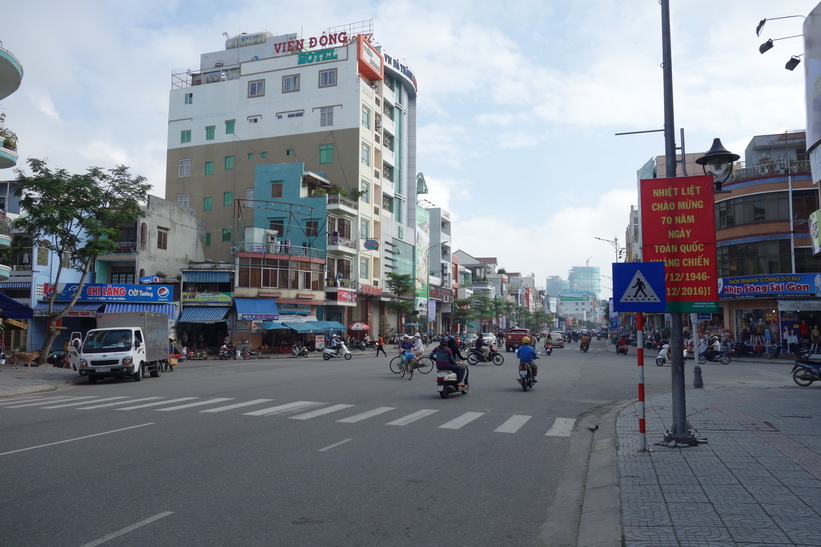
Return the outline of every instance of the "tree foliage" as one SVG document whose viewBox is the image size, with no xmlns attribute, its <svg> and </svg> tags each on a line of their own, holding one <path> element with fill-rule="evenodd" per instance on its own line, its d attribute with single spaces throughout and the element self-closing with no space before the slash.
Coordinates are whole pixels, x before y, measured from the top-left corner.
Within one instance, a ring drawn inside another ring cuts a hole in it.
<svg viewBox="0 0 821 547">
<path fill-rule="evenodd" d="M 405 296 L 414 292 L 414 278 L 409 274 L 400 274 L 389 271 L 386 275 L 387 278 L 385 282 L 388 289 L 394 296 L 392 300 L 387 303 L 388 308 L 397 313 L 397 332 L 401 332 L 401 326 L 402 314 L 408 314 L 414 311 L 413 300 L 405 299 Z"/>
<path fill-rule="evenodd" d="M 93 166 L 84 174 L 70 174 L 64 169 L 50 170 L 44 160 L 30 158 L 27 162 L 32 173 L 28 175 L 19 169 L 15 194 L 20 197 L 20 205 L 23 213 L 15 222 L 15 229 L 29 234 L 36 245 L 50 249 L 55 255 L 56 269 L 52 278 L 53 285 L 59 286 L 65 265 L 81 273 L 83 283 L 98 256 L 112 253 L 117 250 L 122 227 L 136 222 L 144 214 L 140 204 L 146 202 L 150 186 L 142 176 L 132 176 L 124 165 L 108 170 Z M 42 362 L 51 350 L 51 345 L 60 332 L 56 324 L 76 302 L 81 292 L 82 282 L 69 304 L 60 310 L 54 310 L 54 301 L 58 291 L 54 291 L 49 295 L 48 327 L 40 358 Z"/>
</svg>

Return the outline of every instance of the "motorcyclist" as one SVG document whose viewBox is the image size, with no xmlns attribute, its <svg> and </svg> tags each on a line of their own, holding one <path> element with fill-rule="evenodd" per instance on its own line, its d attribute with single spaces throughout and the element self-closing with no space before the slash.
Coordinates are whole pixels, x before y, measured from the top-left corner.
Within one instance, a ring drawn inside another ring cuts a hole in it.
<svg viewBox="0 0 821 547">
<path fill-rule="evenodd" d="M 482 333 L 480 333 L 476 340 L 475 345 L 475 349 L 481 352 L 483 356 L 483 361 L 487 361 L 490 353 L 490 349 L 483 339 Z"/>
<path fill-rule="evenodd" d="M 706 355 L 708 360 L 712 361 L 715 357 L 721 350 L 721 345 L 720 341 L 717 337 L 713 337 L 711 345 L 708 347 Z"/>
<path fill-rule="evenodd" d="M 447 346 L 451 351 L 455 359 L 462 361 L 466 360 L 466 357 L 462 355 L 460 351 L 457 343 L 455 337 L 451 336 L 447 336 Z"/>
<path fill-rule="evenodd" d="M 588 346 L 589 348 L 590 339 L 589 335 L 586 332 L 582 335 L 581 340 L 581 346 Z"/>
<path fill-rule="evenodd" d="M 463 382 L 466 372 L 466 368 L 455 361 L 452 351 L 447 346 L 448 341 L 446 337 L 441 337 L 439 343 L 430 354 L 430 358 L 436 362 L 437 370 L 449 370 L 455 372 L 457 376 L 457 381 L 460 386 L 464 386 Z"/>
<path fill-rule="evenodd" d="M 525 335 L 522 339 L 522 345 L 518 348 L 516 352 L 519 359 L 520 363 L 525 363 L 530 366 L 533 383 L 538 382 L 537 378 L 538 370 L 534 360 L 538 358 L 535 349 L 530 344 L 530 338 Z"/>
<path fill-rule="evenodd" d="M 339 353 L 341 348 L 341 344 L 339 338 L 337 334 L 333 334 L 329 344 L 329 347 L 334 350 L 338 355 Z"/>
</svg>

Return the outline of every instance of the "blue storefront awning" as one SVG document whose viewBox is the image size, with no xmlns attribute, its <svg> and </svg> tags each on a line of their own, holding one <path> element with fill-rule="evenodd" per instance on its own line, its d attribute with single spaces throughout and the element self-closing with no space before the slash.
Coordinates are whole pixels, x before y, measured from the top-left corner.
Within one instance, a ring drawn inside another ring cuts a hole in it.
<svg viewBox="0 0 821 547">
<path fill-rule="evenodd" d="M 193 306 L 186 306 L 182 311 L 179 322 L 194 323 L 212 323 L 225 321 L 225 317 L 230 309 L 226 306 L 215 307 Z"/>
<path fill-rule="evenodd" d="M 176 319 L 176 306 L 173 304 L 160 304 L 138 303 L 106 303 L 104 313 L 135 312 L 146 311 L 150 312 L 163 313 L 169 316 L 172 320 Z"/>
<path fill-rule="evenodd" d="M 298 333 L 303 334 L 310 334 L 323 333 L 327 330 L 318 324 L 318 321 L 305 321 L 307 322 L 289 323 L 282 323 L 285 325 L 294 330 Z"/>
<path fill-rule="evenodd" d="M 327 331 L 334 330 L 338 330 L 345 331 L 346 327 L 338 321 L 318 321 L 321 325 Z"/>
<path fill-rule="evenodd" d="M 96 303 L 77 303 L 67 312 L 67 316 L 74 317 L 78 316 L 87 317 L 92 317 L 96 315 L 103 303 Z M 33 309 L 33 315 L 37 317 L 48 317 L 49 302 L 39 302 Z M 62 311 L 68 304 L 64 302 L 54 302 L 53 312 Z"/>
<path fill-rule="evenodd" d="M 13 319 L 27 319 L 32 318 L 33 312 L 31 308 L 3 294 L 0 294 L 0 307 L 3 311 L 3 316 Z"/>
<path fill-rule="evenodd" d="M 290 327 L 278 322 L 264 321 L 265 322 L 260 322 L 255 325 L 258 327 L 267 330 L 275 330 L 290 329 Z"/>
<path fill-rule="evenodd" d="M 237 314 L 237 319 L 241 320 L 264 321 L 275 321 L 279 320 L 279 313 L 275 299 L 234 298 Z"/>
<path fill-rule="evenodd" d="M 212 283 L 226 283 L 230 282 L 230 272 L 224 271 L 200 271 L 190 272 L 183 272 L 183 282 Z"/>
</svg>

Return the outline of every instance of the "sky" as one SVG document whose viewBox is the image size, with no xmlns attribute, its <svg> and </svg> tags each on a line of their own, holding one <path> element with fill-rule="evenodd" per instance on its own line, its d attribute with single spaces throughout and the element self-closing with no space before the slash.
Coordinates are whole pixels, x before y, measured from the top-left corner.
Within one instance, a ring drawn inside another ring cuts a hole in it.
<svg viewBox="0 0 821 547">
<path fill-rule="evenodd" d="M 637 206 L 637 170 L 654 156 L 665 155 L 662 132 L 620 136 L 615 133 L 661 129 L 664 125 L 660 3 L 656 0 L 511 0 L 505 3 L 459 0 L 304 0 L 300 2 L 183 0 L 44 0 L 17 3 L 0 18 L 0 42 L 21 62 L 25 74 L 19 91 L 0 102 L 6 127 L 19 135 L 20 167 L 28 157 L 47 159 L 49 167 L 80 174 L 92 166 L 107 168 L 124 165 L 153 184 L 153 194 L 165 197 L 165 170 L 169 92 L 172 72 L 199 65 L 199 54 L 224 48 L 224 36 L 265 31 L 318 36 L 325 29 L 372 19 L 375 41 L 411 67 L 417 78 L 417 169 L 424 173 L 430 192 L 425 199 L 452 212 L 453 247 L 479 257 L 494 256 L 508 272 L 534 273 L 539 287 L 550 274 L 566 278 L 572 266 L 597 266 L 609 276 L 615 245 L 594 238 L 623 242 L 631 205 Z M 801 38 L 777 40 L 772 50 L 760 55 L 757 47 L 766 40 L 802 34 L 802 18 L 773 19 L 810 13 L 819 0 L 670 0 L 675 134 L 678 147 L 683 128 L 686 153 L 705 152 L 717 136 L 728 149 L 742 155 L 752 136 L 806 128 L 802 64 L 793 73 L 783 68 L 790 56 L 804 52 Z M 762 18 L 769 18 L 759 38 L 754 29 Z M 602 278 L 603 296 L 610 296 L 610 279 Z M 15 178 L 12 171 L 0 173 L 1 180 Z"/>
</svg>

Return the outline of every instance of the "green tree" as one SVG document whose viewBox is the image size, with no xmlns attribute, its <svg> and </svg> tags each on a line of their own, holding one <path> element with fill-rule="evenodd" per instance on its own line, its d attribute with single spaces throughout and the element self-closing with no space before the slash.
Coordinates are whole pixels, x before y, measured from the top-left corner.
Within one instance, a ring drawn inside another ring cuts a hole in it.
<svg viewBox="0 0 821 547">
<path fill-rule="evenodd" d="M 491 319 L 493 315 L 493 302 L 489 297 L 482 295 L 478 296 L 473 296 L 471 300 L 475 316 L 480 320 Z"/>
<path fill-rule="evenodd" d="M 471 299 L 463 298 L 465 299 L 455 299 L 453 303 L 453 312 L 451 313 L 451 317 L 455 322 L 463 324 L 463 325 L 469 321 L 475 318 L 475 313 L 471 306 Z"/>
<path fill-rule="evenodd" d="M 50 249 L 56 256 L 56 269 L 51 280 L 55 286 L 59 286 L 62 274 L 67 267 L 81 272 L 81 282 L 68 305 L 57 311 L 54 306 L 57 291 L 53 291 L 48 298 L 48 324 L 39 362 L 43 363 L 60 331 L 56 325 L 77 302 L 88 274 L 99 255 L 112 254 L 117 250 L 121 227 L 135 223 L 143 214 L 140 204 L 146 202 L 150 186 L 141 175 L 132 177 L 127 167 L 122 166 L 106 171 L 98 167 L 91 167 L 85 175 L 71 174 L 63 169 L 51 171 L 43 160 L 31 158 L 27 162 L 33 174 L 29 176 L 19 169 L 15 194 L 20 197 L 20 207 L 26 213 L 15 221 L 15 229 L 28 233 L 37 245 Z"/>
<path fill-rule="evenodd" d="M 409 274 L 399 274 L 392 272 L 387 273 L 386 285 L 389 291 L 393 296 L 392 300 L 387 303 L 388 308 L 397 313 L 397 332 L 401 332 L 401 325 L 402 315 L 412 313 L 414 310 L 413 299 L 409 300 L 404 298 L 408 294 L 413 294 L 414 288 L 414 278 Z"/>
</svg>

